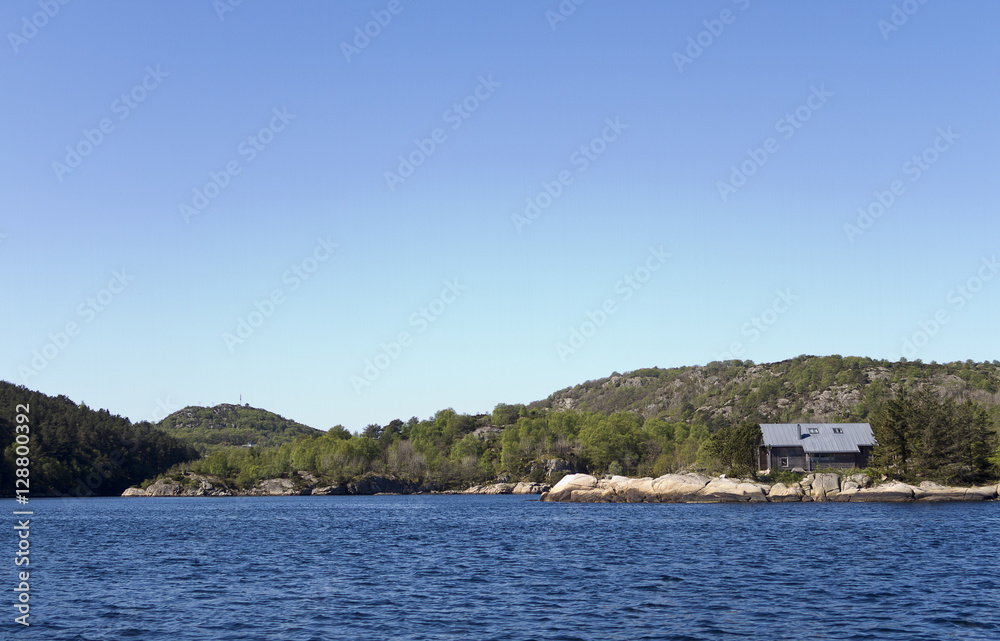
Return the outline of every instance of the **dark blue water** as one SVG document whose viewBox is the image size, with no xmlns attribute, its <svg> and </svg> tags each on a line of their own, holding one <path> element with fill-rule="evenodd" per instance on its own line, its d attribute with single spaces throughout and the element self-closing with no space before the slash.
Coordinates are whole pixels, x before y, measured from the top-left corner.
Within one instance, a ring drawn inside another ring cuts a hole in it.
<svg viewBox="0 0 1000 641">
<path fill-rule="evenodd" d="M 1000 504 L 835 504 L 692 505 L 550 504 L 515 496 L 379 496 L 194 499 L 116 499 L 32 500 L 31 628 L 13 624 L 13 539 L 7 526 L 1 637 L 54 640 L 259 640 L 400 639 L 426 640 L 851 639 L 887 640 L 1000 639 L 1000 563 L 997 559 Z M 3 501 L 10 522 L 13 502 Z"/>
</svg>

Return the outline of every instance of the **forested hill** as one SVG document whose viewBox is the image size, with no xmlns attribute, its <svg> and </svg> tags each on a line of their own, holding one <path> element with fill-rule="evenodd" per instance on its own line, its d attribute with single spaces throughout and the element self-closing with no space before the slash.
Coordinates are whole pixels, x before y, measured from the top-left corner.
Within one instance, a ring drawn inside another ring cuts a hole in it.
<svg viewBox="0 0 1000 641">
<path fill-rule="evenodd" d="M 570 409 L 594 411 L 604 414 L 631 411 L 643 416 L 706 425 L 711 429 L 744 421 L 767 422 L 863 422 L 900 386 L 930 388 L 944 398 L 977 401 L 995 416 L 1000 408 L 1000 362 L 957 362 L 944 364 L 913 362 L 892 362 L 859 357 L 801 356 L 786 361 L 756 365 L 749 361 L 712 362 L 707 365 L 665 369 L 648 368 L 591 381 L 555 392 L 546 399 L 529 405 L 528 409 Z"/>
<path fill-rule="evenodd" d="M 193 448 L 162 432 L 147 422 L 135 423 L 105 410 L 94 411 L 63 396 L 53 397 L 0 380 L 0 445 L 3 449 L 0 461 L 0 497 L 14 497 L 15 466 L 17 458 L 15 438 L 18 413 L 27 416 L 28 435 L 29 483 L 29 496 L 116 496 L 129 486 L 161 473 L 172 465 L 198 456 Z"/>
<path fill-rule="evenodd" d="M 202 455 L 224 447 L 251 445 L 255 447 L 270 447 L 293 441 L 301 435 L 315 436 L 321 434 L 320 430 L 298 423 L 274 413 L 247 405 L 220 404 L 210 408 L 194 406 L 189 406 L 168 416 L 157 425 L 160 429 L 195 447 Z"/>
</svg>

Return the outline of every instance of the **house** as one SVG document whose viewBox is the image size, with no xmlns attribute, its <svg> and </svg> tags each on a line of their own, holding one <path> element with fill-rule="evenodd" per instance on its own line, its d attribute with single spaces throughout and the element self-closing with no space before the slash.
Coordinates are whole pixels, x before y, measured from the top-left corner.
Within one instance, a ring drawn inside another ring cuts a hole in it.
<svg viewBox="0 0 1000 641">
<path fill-rule="evenodd" d="M 864 468 L 868 465 L 875 442 L 869 423 L 803 423 L 799 424 L 760 424 L 762 438 L 759 448 L 759 470 L 800 468 L 809 471 L 821 468 Z"/>
</svg>

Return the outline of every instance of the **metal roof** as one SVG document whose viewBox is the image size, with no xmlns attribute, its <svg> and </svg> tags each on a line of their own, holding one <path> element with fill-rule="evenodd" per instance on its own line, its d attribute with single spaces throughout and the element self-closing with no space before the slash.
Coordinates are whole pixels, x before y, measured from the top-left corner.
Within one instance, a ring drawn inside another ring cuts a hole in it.
<svg viewBox="0 0 1000 641">
<path fill-rule="evenodd" d="M 772 447 L 802 447 L 805 453 L 839 453 L 860 452 L 860 446 L 871 446 L 875 444 L 871 428 L 868 423 L 801 423 L 797 424 L 760 424 L 764 445 Z M 841 433 L 835 433 L 834 428 L 840 429 Z M 819 433 L 811 433 L 811 428 Z"/>
</svg>

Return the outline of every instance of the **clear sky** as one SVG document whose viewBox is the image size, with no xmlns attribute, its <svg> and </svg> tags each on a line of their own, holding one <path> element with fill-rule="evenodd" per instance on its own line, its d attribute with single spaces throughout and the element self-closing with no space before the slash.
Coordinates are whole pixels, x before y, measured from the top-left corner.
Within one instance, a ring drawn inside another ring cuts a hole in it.
<svg viewBox="0 0 1000 641">
<path fill-rule="evenodd" d="M 452 1 L 279 2 L 218 0 L 94 3 L 20 0 L 0 3 L 0 162 L 1 378 L 142 421 L 192 404 L 249 403 L 319 428 L 431 416 L 435 411 L 488 412 L 498 403 L 532 402 L 568 385 L 642 367 L 694 365 L 732 357 L 764 363 L 811 353 L 948 361 L 1000 359 L 996 175 L 1000 114 L 1000 5 L 994 2 L 842 2 Z"/>
</svg>

